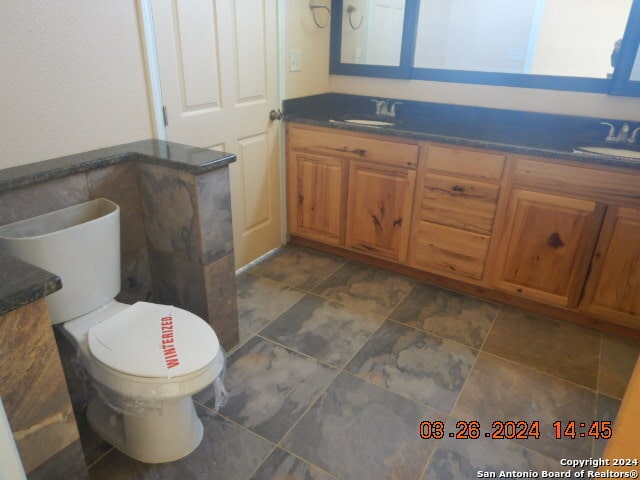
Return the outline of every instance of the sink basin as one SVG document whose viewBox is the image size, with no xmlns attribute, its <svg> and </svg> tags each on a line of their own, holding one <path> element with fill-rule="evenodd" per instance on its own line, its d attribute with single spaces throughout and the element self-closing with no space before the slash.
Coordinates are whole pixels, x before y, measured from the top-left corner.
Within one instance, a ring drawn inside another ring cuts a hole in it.
<svg viewBox="0 0 640 480">
<path fill-rule="evenodd" d="M 636 159 L 640 159 L 640 151 L 622 148 L 609 147 L 597 146 L 582 146 L 575 149 L 574 152 L 579 153 L 584 153 L 584 152 L 597 154 Z"/>
<path fill-rule="evenodd" d="M 360 125 L 375 127 L 388 127 L 397 125 L 398 122 L 394 121 L 391 119 L 388 120 L 383 117 L 372 115 L 359 115 L 345 115 L 336 120 L 330 120 L 333 122 L 342 122 Z"/>
<path fill-rule="evenodd" d="M 396 124 L 392 122 L 391 122 L 376 120 L 363 119 L 359 119 L 355 118 L 356 119 L 345 119 L 344 121 L 348 123 L 349 123 L 372 126 L 392 126 Z"/>
</svg>

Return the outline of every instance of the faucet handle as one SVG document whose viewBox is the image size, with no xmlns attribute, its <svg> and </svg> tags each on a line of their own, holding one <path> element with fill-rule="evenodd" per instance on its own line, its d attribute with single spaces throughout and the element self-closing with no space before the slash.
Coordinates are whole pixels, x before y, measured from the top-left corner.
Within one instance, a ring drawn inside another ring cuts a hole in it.
<svg viewBox="0 0 640 480">
<path fill-rule="evenodd" d="M 389 115 L 393 117 L 395 117 L 396 113 L 395 110 L 396 106 L 401 104 L 404 102 L 398 101 L 391 103 L 389 111 Z"/>
<path fill-rule="evenodd" d="M 387 101 L 385 100 L 371 99 L 372 102 L 376 103 L 376 115 L 386 115 L 387 113 Z"/>
<path fill-rule="evenodd" d="M 628 140 L 630 127 L 628 123 L 624 123 L 621 127 L 616 137 L 616 141 L 623 142 Z"/>
<path fill-rule="evenodd" d="M 613 124 L 606 122 L 600 122 L 600 124 L 610 126 L 609 131 L 606 138 L 607 141 L 613 141 L 616 139 L 615 132 L 615 128 Z"/>
</svg>

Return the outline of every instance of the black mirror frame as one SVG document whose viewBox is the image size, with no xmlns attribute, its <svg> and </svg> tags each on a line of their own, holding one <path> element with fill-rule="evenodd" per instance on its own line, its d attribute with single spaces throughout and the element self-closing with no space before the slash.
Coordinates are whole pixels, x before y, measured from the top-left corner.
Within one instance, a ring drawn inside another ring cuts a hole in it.
<svg viewBox="0 0 640 480">
<path fill-rule="evenodd" d="M 422 68 L 413 68 L 420 0 L 406 0 L 400 66 L 387 66 L 341 63 L 343 0 L 332 0 L 330 63 L 330 74 L 388 78 L 407 79 L 529 88 L 610 94 L 625 96 L 640 96 L 640 81 L 630 81 L 629 77 L 640 42 L 640 0 L 633 0 L 619 55 L 619 59 L 611 79 L 503 73 Z"/>
<path fill-rule="evenodd" d="M 343 6 L 343 0 L 332 0 L 330 63 L 330 73 L 334 74 L 406 79 L 411 78 L 417 31 L 419 0 L 406 0 L 403 27 L 402 43 L 399 66 L 389 66 L 360 64 L 342 63 L 341 58 Z"/>
</svg>

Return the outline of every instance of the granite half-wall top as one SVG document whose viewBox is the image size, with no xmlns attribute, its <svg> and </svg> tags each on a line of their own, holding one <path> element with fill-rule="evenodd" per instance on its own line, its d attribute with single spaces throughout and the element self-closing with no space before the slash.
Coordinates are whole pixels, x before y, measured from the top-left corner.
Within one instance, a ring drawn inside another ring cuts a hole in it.
<svg viewBox="0 0 640 480">
<path fill-rule="evenodd" d="M 9 194 L 9 190 L 25 190 L 18 187 L 39 188 L 41 183 L 46 186 L 52 180 L 59 183 L 57 196 L 65 196 L 64 201 L 71 204 L 88 199 L 77 199 L 62 178 L 76 179 L 82 176 L 78 174 L 116 170 L 124 175 L 111 180 L 122 184 L 119 189 L 125 192 L 117 199 L 126 206 L 137 201 L 129 201 L 127 195 L 137 198 L 137 180 L 131 176 L 131 168 L 136 176 L 134 164 L 155 164 L 186 175 L 200 176 L 226 166 L 236 160 L 236 156 L 232 154 L 170 142 L 151 139 L 109 147 L 0 170 L 0 193 Z M 61 289 L 63 284 L 58 276 L 0 252 L 0 316 Z M 29 192 L 13 199 L 28 210 Z M 132 219 L 126 216 L 130 209 L 125 209 L 124 216 L 142 229 L 142 214 Z M 0 199 L 0 212 L 7 213 L 11 208 Z M 125 235 L 124 252 L 131 248 L 132 240 Z M 145 245 L 144 233 L 136 231 L 137 241 Z M 94 193 L 99 194 L 103 191 L 96 187 Z"/>
<path fill-rule="evenodd" d="M 622 142 L 605 142 L 609 127 L 600 123 L 604 121 L 612 123 L 617 131 L 625 123 L 630 125 L 629 134 L 640 125 L 640 119 L 616 120 L 573 116 L 414 101 L 391 98 L 390 103 L 398 102 L 393 126 L 367 126 L 345 122 L 345 116 L 375 116 L 376 106 L 371 97 L 334 93 L 328 93 L 283 101 L 284 121 L 350 131 L 363 132 L 388 136 L 509 152 L 517 154 L 577 161 L 587 163 L 640 169 L 640 160 L 574 151 L 579 146 L 601 146 L 640 150 L 640 137 L 636 143 Z"/>
<path fill-rule="evenodd" d="M 0 170 L 0 191 L 61 177 L 127 161 L 138 161 L 165 166 L 185 171 L 197 175 L 229 164 L 237 160 L 234 154 L 160 140 L 148 139 L 80 153 Z"/>
<path fill-rule="evenodd" d="M 32 265 L 0 252 L 0 316 L 20 307 L 26 305 L 53 293 L 62 288 L 62 282 L 58 276 Z"/>
</svg>

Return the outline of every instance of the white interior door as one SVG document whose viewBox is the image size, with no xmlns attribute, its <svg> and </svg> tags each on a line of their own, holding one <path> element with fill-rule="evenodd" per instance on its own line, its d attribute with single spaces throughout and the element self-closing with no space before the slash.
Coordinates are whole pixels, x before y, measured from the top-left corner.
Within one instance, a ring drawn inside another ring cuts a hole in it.
<svg viewBox="0 0 640 480">
<path fill-rule="evenodd" d="M 268 120 L 270 110 L 278 108 L 278 77 L 277 0 L 151 0 L 153 22 L 162 96 L 167 115 L 166 140 L 235 153 L 238 159 L 230 168 L 235 261 L 238 268 L 282 244 L 279 159 L 279 122 Z"/>
<path fill-rule="evenodd" d="M 403 24 L 404 20 L 404 14 L 405 0 L 371 0 L 369 7 L 369 30 L 367 42 L 368 47 L 367 52 L 367 63 L 375 65 L 385 65 L 396 66 L 400 64 L 400 60 Z"/>
</svg>

